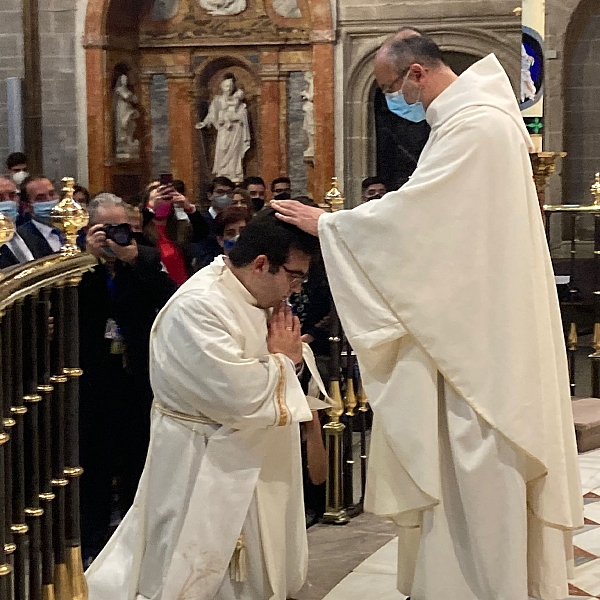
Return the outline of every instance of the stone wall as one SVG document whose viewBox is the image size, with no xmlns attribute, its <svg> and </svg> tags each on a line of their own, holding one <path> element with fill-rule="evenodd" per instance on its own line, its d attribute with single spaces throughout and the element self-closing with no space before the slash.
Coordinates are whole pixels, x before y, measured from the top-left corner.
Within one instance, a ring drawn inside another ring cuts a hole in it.
<svg viewBox="0 0 600 600">
<path fill-rule="evenodd" d="M 545 38 L 546 54 L 550 51 L 551 57 L 556 53 L 556 58 L 546 59 L 546 69 L 544 106 L 545 118 L 545 150 L 552 151 L 565 151 L 564 133 L 565 101 L 563 75 L 565 47 L 567 40 L 567 30 L 574 12 L 581 0 L 546 0 L 546 34 Z M 546 203 L 558 204 L 564 201 L 568 203 L 570 194 L 563 193 L 562 174 L 563 164 L 558 164 L 557 174 L 550 179 L 546 197 Z"/>
<path fill-rule="evenodd" d="M 5 166 L 5 159 L 8 153 L 8 135 L 6 77 L 23 77 L 23 54 L 21 0 L 3 0 L 0 4 L 0 172 L 4 172 Z"/>
<path fill-rule="evenodd" d="M 75 54 L 75 22 L 76 0 L 39 0 L 42 89 L 42 113 L 44 173 L 53 180 L 69 175 L 75 177 L 77 173 L 77 108 Z"/>
<path fill-rule="evenodd" d="M 44 173 L 54 180 L 66 175 L 77 175 L 77 112 L 75 70 L 75 20 L 76 0 L 39 0 L 39 10 L 42 87 L 42 134 Z M 5 78 L 10 77 L 23 77 L 23 45 L 21 0 L 3 0 L 0 4 L 0 158 L 3 169 L 8 147 Z"/>
</svg>

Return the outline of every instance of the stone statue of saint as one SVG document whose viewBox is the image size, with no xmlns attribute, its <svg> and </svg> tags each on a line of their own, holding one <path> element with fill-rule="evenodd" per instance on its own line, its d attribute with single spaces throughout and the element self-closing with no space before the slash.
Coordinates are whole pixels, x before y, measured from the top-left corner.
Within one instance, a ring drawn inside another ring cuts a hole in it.
<svg viewBox="0 0 600 600">
<path fill-rule="evenodd" d="M 305 80 L 307 84 L 307 88 L 301 95 L 303 102 L 303 109 L 304 115 L 303 130 L 306 132 L 308 140 L 307 147 L 303 154 L 305 158 L 314 158 L 314 136 L 315 132 L 314 109 L 313 99 L 314 95 L 314 74 L 311 72 L 305 72 Z"/>
<path fill-rule="evenodd" d="M 236 15 L 242 12 L 246 9 L 246 0 L 198 0 L 199 5 L 211 15 L 218 15 L 227 16 Z"/>
<path fill-rule="evenodd" d="M 236 183 L 244 180 L 243 165 L 243 159 L 251 144 L 251 140 L 247 109 L 244 99 L 244 91 L 236 88 L 234 75 L 226 74 L 220 85 L 221 93 L 213 98 L 210 104 L 208 113 L 204 120 L 195 126 L 199 129 L 212 126 L 217 130 L 217 136 L 213 168 L 213 175 L 218 176 L 226 176 Z"/>
<path fill-rule="evenodd" d="M 276 13 L 281 16 L 288 18 L 300 18 L 302 15 L 299 7 L 296 0 L 273 0 L 273 8 Z"/>
<path fill-rule="evenodd" d="M 138 99 L 129 88 L 127 76 L 123 74 L 118 79 L 113 92 L 113 111 L 115 143 L 115 154 L 117 158 L 139 158 L 139 140 L 134 139 L 137 126 L 137 121 L 140 115 L 137 109 Z"/>
<path fill-rule="evenodd" d="M 535 58 L 528 54 L 523 43 L 521 46 L 521 85 L 520 96 L 521 104 L 529 100 L 534 102 L 537 92 L 536 87 L 531 74 L 531 68 L 535 62 Z"/>
</svg>

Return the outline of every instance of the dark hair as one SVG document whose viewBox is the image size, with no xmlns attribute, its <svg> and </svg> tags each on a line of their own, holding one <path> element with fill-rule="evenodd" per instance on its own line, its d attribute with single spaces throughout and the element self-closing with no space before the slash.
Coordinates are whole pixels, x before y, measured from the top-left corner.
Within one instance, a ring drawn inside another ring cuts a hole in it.
<svg viewBox="0 0 600 600">
<path fill-rule="evenodd" d="M 319 254 L 319 245 L 318 238 L 304 232 L 295 226 L 284 222 L 277 218 L 274 209 L 266 208 L 249 221 L 229 255 L 229 259 L 234 266 L 240 268 L 248 265 L 258 256 L 265 255 L 269 262 L 271 272 L 275 273 L 288 260 L 291 250 L 297 250 L 315 259 Z"/>
<path fill-rule="evenodd" d="M 189 220 L 181 221 L 176 218 L 173 208 L 172 208 L 167 218 L 165 232 L 166 237 L 176 245 L 183 252 L 191 240 L 193 232 Z M 154 221 L 154 213 L 148 209 L 148 204 L 151 192 L 161 186 L 158 182 L 151 182 L 144 190 L 141 196 L 142 222 L 142 231 L 145 237 L 153 244 L 157 244 L 159 238 L 159 234 Z"/>
<path fill-rule="evenodd" d="M 260 177 L 256 176 L 248 176 L 250 177 L 246 177 L 241 185 L 243 188 L 247 189 L 249 185 L 261 185 L 266 188 L 266 186 L 264 180 Z"/>
<path fill-rule="evenodd" d="M 275 178 L 271 183 L 271 184 L 270 188 L 273 193 L 275 185 L 279 183 L 287 183 L 291 188 L 291 180 L 290 178 L 286 176 L 282 176 L 282 177 Z"/>
<path fill-rule="evenodd" d="M 14 152 L 9 154 L 6 160 L 6 165 L 9 170 L 16 166 L 20 164 L 27 164 L 27 157 L 24 153 L 20 152 Z"/>
<path fill-rule="evenodd" d="M 364 191 L 369 187 L 372 185 L 379 184 L 383 185 L 387 188 L 386 184 L 381 178 L 374 176 L 375 177 L 370 177 L 366 178 L 363 180 L 361 185 L 362 191 Z"/>
<path fill-rule="evenodd" d="M 254 205 L 248 191 L 242 187 L 236 187 L 232 193 L 232 198 L 237 194 L 241 195 L 246 206 L 247 210 L 251 211 L 251 213 L 255 212 Z"/>
<path fill-rule="evenodd" d="M 214 189 L 217 185 L 221 185 L 226 187 L 230 187 L 232 190 L 236 187 L 234 183 L 229 178 L 222 176 L 214 178 L 210 184 L 207 189 L 208 194 L 213 194 Z"/>
<path fill-rule="evenodd" d="M 228 225 L 230 225 L 239 221 L 244 221 L 247 223 L 251 220 L 252 215 L 248 209 L 241 207 L 234 206 L 226 208 L 217 215 L 214 221 L 215 236 L 223 236 L 224 232 Z"/>
<path fill-rule="evenodd" d="M 83 193 L 85 197 L 85 201 L 86 205 L 90 203 L 91 199 L 91 197 L 89 191 L 84 187 L 80 185 L 75 185 L 74 188 L 74 194 L 78 192 L 79 192 Z"/>
<path fill-rule="evenodd" d="M 20 188 L 20 193 L 21 201 L 25 203 L 29 203 L 30 201 L 27 191 L 27 186 L 31 183 L 38 180 L 49 179 L 42 175 L 37 176 L 31 175 L 26 178 L 22 181 Z"/>
<path fill-rule="evenodd" d="M 290 199 L 301 203 L 308 206 L 315 207 L 319 208 L 318 207 L 317 203 L 315 203 L 313 199 L 308 196 L 298 196 Z"/>
<path fill-rule="evenodd" d="M 427 36 L 415 35 L 400 40 L 394 39 L 385 46 L 397 72 L 400 73 L 408 68 L 411 64 L 416 63 L 426 66 L 439 66 L 445 64 L 443 54 L 441 50 L 433 40 Z"/>
<path fill-rule="evenodd" d="M 180 194 L 185 195 L 185 182 L 179 179 L 174 179 L 172 182 L 173 188 Z"/>
</svg>

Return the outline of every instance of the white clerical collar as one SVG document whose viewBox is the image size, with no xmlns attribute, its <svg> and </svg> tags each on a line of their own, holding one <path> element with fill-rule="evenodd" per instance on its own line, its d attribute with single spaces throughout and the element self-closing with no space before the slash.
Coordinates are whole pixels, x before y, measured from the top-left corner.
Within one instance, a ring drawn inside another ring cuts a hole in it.
<svg viewBox="0 0 600 600">
<path fill-rule="evenodd" d="M 247 302 L 253 306 L 257 306 L 257 301 L 256 299 L 233 273 L 224 261 L 225 256 L 218 256 L 213 263 L 217 268 L 222 265 L 222 269 L 220 274 L 220 278 L 223 284 L 224 285 L 233 292 L 239 294 Z"/>
</svg>

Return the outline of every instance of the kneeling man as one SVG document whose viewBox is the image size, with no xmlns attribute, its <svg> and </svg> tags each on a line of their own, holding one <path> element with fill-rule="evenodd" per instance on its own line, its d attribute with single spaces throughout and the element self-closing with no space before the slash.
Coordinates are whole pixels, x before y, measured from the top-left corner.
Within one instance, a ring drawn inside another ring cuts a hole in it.
<svg viewBox="0 0 600 600">
<path fill-rule="evenodd" d="M 111 540 L 87 572 L 91 600 L 175 600 L 184 598 L 230 600 L 284 600 L 303 585 L 307 566 L 307 546 L 302 491 L 299 422 L 312 420 L 311 409 L 296 376 L 300 369 L 309 367 L 322 387 L 309 349 L 300 342 L 300 324 L 285 302 L 290 293 L 299 291 L 318 248 L 315 238 L 275 218 L 273 210 L 267 210 L 248 223 L 228 257 L 220 257 L 185 283 L 158 315 L 151 336 L 150 374 L 154 397 L 150 451 L 134 504 Z"/>
</svg>

